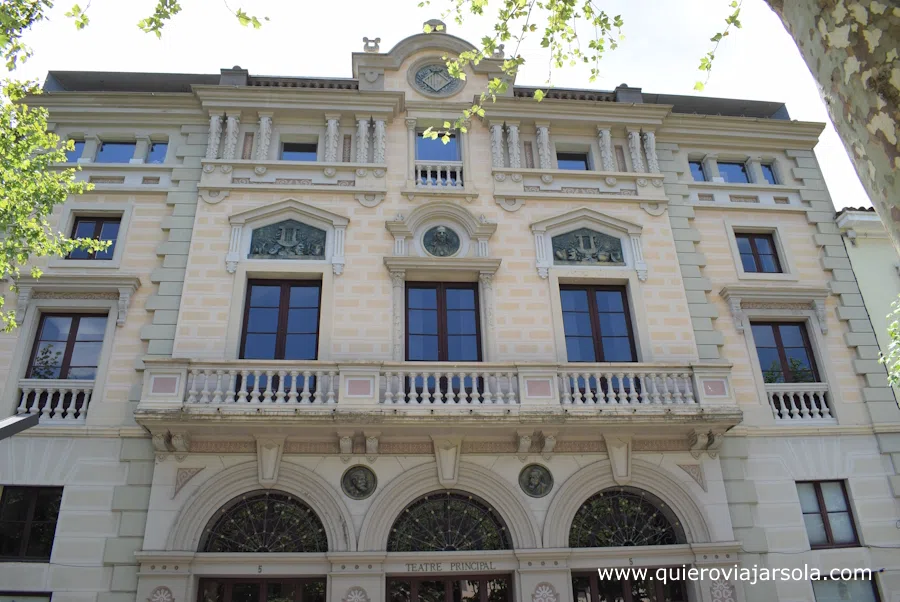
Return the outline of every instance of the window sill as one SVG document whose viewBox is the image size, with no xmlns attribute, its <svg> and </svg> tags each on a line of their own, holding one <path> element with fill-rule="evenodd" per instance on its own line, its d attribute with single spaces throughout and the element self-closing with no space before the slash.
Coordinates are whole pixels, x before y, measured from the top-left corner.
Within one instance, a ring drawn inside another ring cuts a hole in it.
<svg viewBox="0 0 900 602">
<path fill-rule="evenodd" d="M 771 282 L 797 282 L 798 278 L 795 274 L 789 273 L 762 273 L 750 272 L 750 273 L 739 270 L 737 274 L 739 280 Z"/>
<path fill-rule="evenodd" d="M 858 542 L 853 543 L 845 544 L 818 545 L 811 545 L 810 547 L 811 551 L 829 550 L 836 549 L 846 549 L 861 548 L 865 547 Z"/>
<path fill-rule="evenodd" d="M 184 167 L 184 164 L 168 163 L 102 163 L 90 161 L 79 161 L 77 162 L 53 163 L 53 167 L 64 169 L 77 168 L 87 169 L 91 168 L 106 169 L 125 169 L 135 171 L 160 170 L 169 170 L 179 167 Z"/>
<path fill-rule="evenodd" d="M 83 270 L 91 271 L 95 269 L 108 270 L 120 269 L 120 258 L 114 258 L 110 260 L 77 260 L 61 258 L 55 258 L 48 261 L 48 269 Z"/>
<path fill-rule="evenodd" d="M 704 181 L 687 180 L 682 182 L 692 187 L 723 189 L 735 191 L 757 190 L 788 193 L 793 192 L 798 193 L 802 187 L 791 186 L 779 184 L 739 183 Z"/>
</svg>

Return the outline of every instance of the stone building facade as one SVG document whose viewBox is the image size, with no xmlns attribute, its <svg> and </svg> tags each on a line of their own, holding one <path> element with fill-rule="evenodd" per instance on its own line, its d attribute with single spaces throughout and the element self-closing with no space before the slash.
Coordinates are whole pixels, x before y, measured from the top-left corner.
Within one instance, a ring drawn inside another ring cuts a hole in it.
<svg viewBox="0 0 900 602">
<path fill-rule="evenodd" d="M 765 602 L 899 599 L 900 414 L 877 357 L 877 345 L 813 150 L 823 124 L 790 121 L 782 104 L 649 94 L 623 84 L 614 91 L 552 90 L 537 104 L 531 88 L 514 86 L 446 144 L 422 138 L 422 131 L 456 117 L 500 70 L 500 57 L 469 68 L 465 82 L 448 78 L 440 57 L 471 48 L 464 40 L 438 33 L 413 35 L 384 53 L 374 41 L 352 57 L 353 79 L 257 77 L 236 66 L 217 75 L 51 73 L 39 102 L 49 109 L 55 132 L 78 143 L 69 160 L 95 189 L 64 204 L 52 217 L 60 230 L 116 242 L 107 252 L 50 260 L 41 279 L 18 281 L 16 332 L 0 337 L 3 412 L 41 414 L 41 424 L 0 443 L 0 595 L 70 602 L 412 602 L 442 600 L 585 602 L 648 600 Z M 801 578 L 748 582 L 729 572 L 735 567 L 800 570 Z M 811 580 L 834 569 L 885 569 L 868 580 Z M 648 579 L 602 577 L 597 568 L 651 568 Z M 657 568 L 707 569 L 695 579 L 654 579 Z"/>
</svg>

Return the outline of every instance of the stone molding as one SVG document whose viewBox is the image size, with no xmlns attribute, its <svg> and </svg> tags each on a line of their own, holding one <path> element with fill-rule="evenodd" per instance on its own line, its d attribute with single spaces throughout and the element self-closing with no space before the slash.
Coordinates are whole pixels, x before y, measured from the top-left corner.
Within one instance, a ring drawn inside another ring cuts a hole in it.
<svg viewBox="0 0 900 602">
<path fill-rule="evenodd" d="M 729 305 L 736 330 L 741 333 L 748 325 L 743 309 L 771 309 L 791 311 L 812 309 L 816 314 L 817 321 L 822 334 L 827 334 L 828 330 L 825 300 L 829 294 L 829 290 L 824 288 L 793 286 L 765 286 L 731 285 L 721 289 L 719 294 Z"/>
<path fill-rule="evenodd" d="M 419 206 L 412 210 L 407 217 L 400 213 L 394 220 L 385 222 L 385 227 L 394 237 L 394 256 L 398 257 L 410 255 L 415 237 L 422 234 L 421 230 L 426 226 L 432 224 L 450 223 L 459 227 L 476 247 L 475 257 L 490 257 L 489 241 L 498 228 L 496 223 L 487 221 L 484 217 L 478 219 L 469 210 L 452 203 L 438 201 Z M 469 246 L 464 244 L 461 247 L 461 253 Z M 420 250 L 423 257 L 428 257 L 424 250 Z"/>
<path fill-rule="evenodd" d="M 458 480 L 453 489 L 474 494 L 482 499 L 499 513 L 507 527 L 514 549 L 528 549 L 541 547 L 541 537 L 539 527 L 535 522 L 521 493 L 513 486 L 496 478 L 496 474 L 486 469 L 463 460 L 459 462 Z M 385 549 L 389 532 L 396 518 L 407 506 L 420 497 L 443 488 L 438 479 L 436 463 L 428 463 L 407 471 L 384 486 L 376 495 L 361 526 L 358 549 L 362 551 L 376 551 Z"/>
<path fill-rule="evenodd" d="M 166 551 L 194 552 L 198 549 L 204 529 L 219 509 L 238 496 L 260 489 L 258 465 L 255 460 L 228 468 L 210 477 L 185 499 L 167 537 Z M 294 495 L 305 502 L 314 510 L 324 526 L 330 551 L 356 551 L 356 541 L 352 534 L 352 517 L 341 496 L 331 485 L 315 472 L 296 464 L 282 463 L 278 475 L 278 489 Z"/>
<path fill-rule="evenodd" d="M 568 477 L 555 492 L 546 514 L 543 530 L 543 545 L 547 548 L 568 548 L 568 537 L 574 515 L 584 502 L 598 492 L 618 486 L 613 476 L 610 460 L 602 460 L 588 465 Z M 629 485 L 650 492 L 669 505 L 683 526 L 689 544 L 711 542 L 710 531 L 701 509 L 705 505 L 698 501 L 664 469 L 639 458 L 634 458 L 631 463 L 632 473 Z"/>
<path fill-rule="evenodd" d="M 135 275 L 56 275 L 44 274 L 40 278 L 22 277 L 16 281 L 17 290 L 17 301 L 15 322 L 21 326 L 32 299 L 47 298 L 85 299 L 96 298 L 117 299 L 116 325 L 120 327 L 125 325 L 132 297 L 140 286 L 140 278 Z"/>
</svg>

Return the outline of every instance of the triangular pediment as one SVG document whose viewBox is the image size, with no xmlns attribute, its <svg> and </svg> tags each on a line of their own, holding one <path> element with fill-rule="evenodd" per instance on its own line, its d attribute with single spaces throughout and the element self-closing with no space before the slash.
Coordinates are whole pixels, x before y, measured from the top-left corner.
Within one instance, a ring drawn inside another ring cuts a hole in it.
<svg viewBox="0 0 900 602">
<path fill-rule="evenodd" d="M 231 225 L 240 225 L 265 220 L 271 217 L 279 216 L 288 219 L 292 218 L 302 222 L 310 219 L 320 222 L 324 222 L 336 227 L 346 227 L 349 222 L 349 218 L 322 209 L 291 198 L 263 206 L 236 213 L 228 217 Z"/>
<path fill-rule="evenodd" d="M 531 224 L 532 233 L 544 232 L 551 230 L 563 229 L 568 226 L 577 227 L 595 227 L 631 235 L 640 235 L 642 229 L 641 225 L 614 217 L 586 207 L 581 207 L 556 216 L 535 222 Z"/>
</svg>

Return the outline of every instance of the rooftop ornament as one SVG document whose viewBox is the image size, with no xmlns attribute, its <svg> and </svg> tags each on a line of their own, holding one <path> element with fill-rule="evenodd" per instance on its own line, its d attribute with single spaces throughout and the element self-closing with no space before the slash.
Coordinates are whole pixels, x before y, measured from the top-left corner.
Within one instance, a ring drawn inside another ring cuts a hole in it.
<svg viewBox="0 0 900 602">
<path fill-rule="evenodd" d="M 380 46 L 379 46 L 381 39 L 380 37 L 372 39 L 365 37 L 363 38 L 364 46 L 364 52 L 369 53 L 376 53 L 380 51 Z"/>
</svg>

